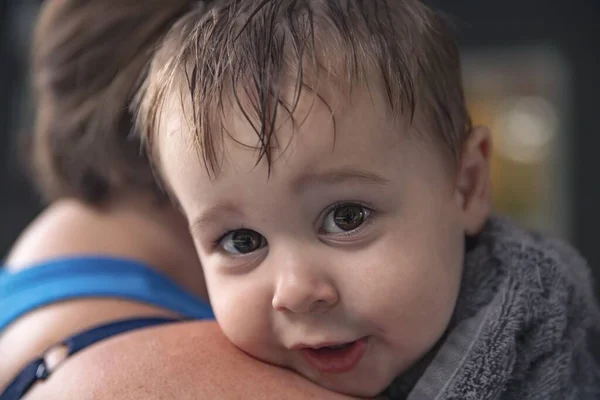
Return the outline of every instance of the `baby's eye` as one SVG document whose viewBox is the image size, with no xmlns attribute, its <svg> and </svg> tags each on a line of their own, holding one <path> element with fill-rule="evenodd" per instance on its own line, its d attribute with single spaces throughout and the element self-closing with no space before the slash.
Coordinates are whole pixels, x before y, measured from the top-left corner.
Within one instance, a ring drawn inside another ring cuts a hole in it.
<svg viewBox="0 0 600 400">
<path fill-rule="evenodd" d="M 325 217 L 321 228 L 323 232 L 329 234 L 349 232 L 357 229 L 365 222 L 372 212 L 371 210 L 359 204 L 342 204 L 329 211 Z"/>
<path fill-rule="evenodd" d="M 237 255 L 249 254 L 266 246 L 267 242 L 264 236 L 252 230 L 246 229 L 240 229 L 229 233 L 221 239 L 219 244 L 223 250 L 230 254 Z"/>
</svg>

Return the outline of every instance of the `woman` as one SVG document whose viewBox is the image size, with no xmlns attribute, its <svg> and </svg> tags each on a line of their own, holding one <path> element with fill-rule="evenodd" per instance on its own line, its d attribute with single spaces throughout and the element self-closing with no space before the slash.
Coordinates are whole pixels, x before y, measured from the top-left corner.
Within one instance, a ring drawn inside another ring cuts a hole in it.
<svg viewBox="0 0 600 400">
<path fill-rule="evenodd" d="M 26 398 L 131 399 L 146 398 L 340 398 L 289 372 L 253 360 L 228 344 L 214 322 L 168 323 L 180 318 L 203 319 L 212 317 L 201 269 L 184 219 L 168 202 L 154 182 L 152 170 L 131 134 L 131 118 L 127 108 L 156 45 L 179 16 L 201 3 L 184 0 L 138 0 L 66 0 L 45 2 L 36 27 L 33 51 L 33 79 L 38 112 L 32 146 L 32 173 L 42 193 L 52 204 L 34 221 L 17 242 L 6 260 L 6 272 L 0 274 L 0 392 L 28 365 L 37 367 L 33 374 L 18 375 L 30 381 L 21 388 Z M 82 352 L 70 356 L 64 345 L 48 348 L 86 330 Z M 143 330 L 113 329 L 122 321 L 137 321 L 150 318 L 154 327 Z M 87 340 L 97 326 L 109 327 L 112 332 Z"/>
</svg>

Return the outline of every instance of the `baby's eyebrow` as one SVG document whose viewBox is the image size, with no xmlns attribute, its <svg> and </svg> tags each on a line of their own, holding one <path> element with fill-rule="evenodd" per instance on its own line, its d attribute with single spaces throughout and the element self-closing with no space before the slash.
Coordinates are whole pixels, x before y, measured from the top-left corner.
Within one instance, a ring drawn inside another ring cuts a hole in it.
<svg viewBox="0 0 600 400">
<path fill-rule="evenodd" d="M 220 204 L 210 207 L 201 212 L 198 216 L 191 221 L 190 226 L 190 231 L 192 231 L 208 224 L 217 224 L 221 221 L 228 215 L 234 214 L 237 217 L 242 218 L 243 214 L 238 208 L 231 204 Z"/>
<path fill-rule="evenodd" d="M 386 185 L 391 181 L 376 173 L 369 171 L 346 167 L 324 171 L 306 173 L 293 180 L 292 186 L 296 192 L 301 192 L 312 186 L 328 186 L 337 185 L 345 183 L 355 183 L 367 185 Z M 198 216 L 191 220 L 190 229 L 192 231 L 208 224 L 217 224 L 225 218 L 233 214 L 238 218 L 243 218 L 243 214 L 240 209 L 231 203 L 220 204 L 204 209 Z"/>
<path fill-rule="evenodd" d="M 296 179 L 293 184 L 295 191 L 300 192 L 304 191 L 310 186 L 321 186 L 338 185 L 344 183 L 356 183 L 370 185 L 387 185 L 391 181 L 376 173 L 369 171 L 350 168 L 340 168 L 321 172 L 313 172 L 305 174 Z"/>
</svg>

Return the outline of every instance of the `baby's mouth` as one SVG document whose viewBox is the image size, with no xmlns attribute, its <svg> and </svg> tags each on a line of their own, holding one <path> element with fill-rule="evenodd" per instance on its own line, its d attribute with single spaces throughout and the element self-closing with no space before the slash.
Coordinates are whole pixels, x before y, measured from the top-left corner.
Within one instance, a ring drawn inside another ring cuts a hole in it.
<svg viewBox="0 0 600 400">
<path fill-rule="evenodd" d="M 307 347 L 301 348 L 300 350 L 309 363 L 316 369 L 325 373 L 344 373 L 353 370 L 358 364 L 364 355 L 368 344 L 367 338 L 361 338 L 361 339 L 351 342 L 319 346 L 313 348 Z"/>
</svg>

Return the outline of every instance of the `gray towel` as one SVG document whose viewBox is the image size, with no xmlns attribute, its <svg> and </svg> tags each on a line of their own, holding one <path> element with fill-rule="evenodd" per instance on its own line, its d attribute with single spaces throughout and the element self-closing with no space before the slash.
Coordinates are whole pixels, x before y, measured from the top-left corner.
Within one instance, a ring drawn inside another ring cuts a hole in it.
<svg viewBox="0 0 600 400">
<path fill-rule="evenodd" d="M 574 249 L 559 241 L 546 239 L 518 228 L 507 220 L 493 217 L 477 240 L 476 247 L 466 254 L 463 282 L 454 317 L 447 334 L 440 342 L 422 361 L 392 384 L 385 394 L 388 398 L 416 400 L 445 399 L 527 399 L 600 399 L 600 368 L 590 349 L 590 339 L 600 334 L 600 313 L 593 293 L 591 277 L 586 263 Z"/>
</svg>

